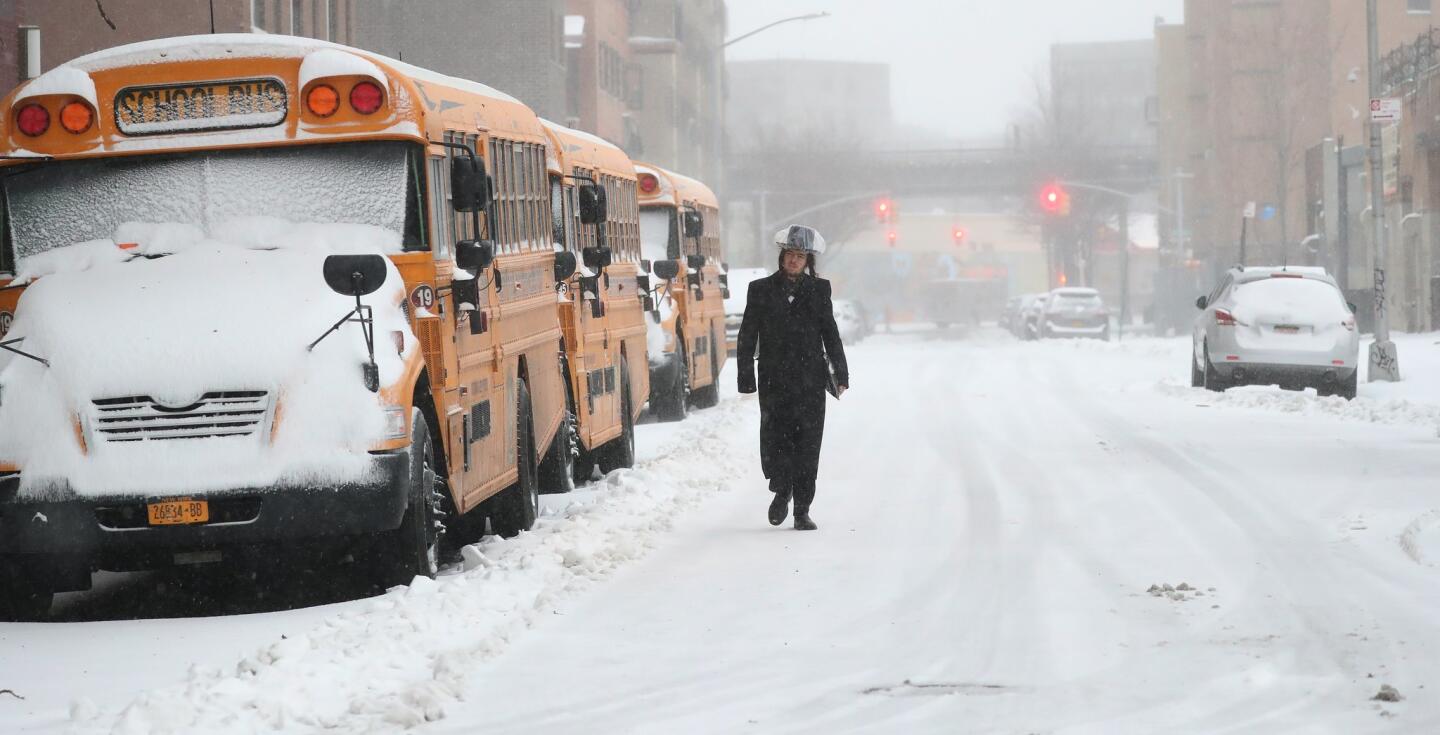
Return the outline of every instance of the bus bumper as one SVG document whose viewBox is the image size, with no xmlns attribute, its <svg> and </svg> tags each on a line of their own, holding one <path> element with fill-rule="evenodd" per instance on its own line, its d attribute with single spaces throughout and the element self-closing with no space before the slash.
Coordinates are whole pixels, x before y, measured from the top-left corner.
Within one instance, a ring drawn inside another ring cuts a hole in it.
<svg viewBox="0 0 1440 735">
<path fill-rule="evenodd" d="M 147 503 L 170 498 L 136 495 L 80 497 L 67 487 L 50 491 L 44 499 L 18 498 L 19 474 L 0 479 L 0 572 L 5 567 L 60 591 L 88 589 L 91 569 L 126 571 L 212 561 L 266 547 L 281 548 L 280 554 L 314 545 L 334 545 L 346 538 L 390 530 L 399 527 L 408 503 L 409 450 L 372 454 L 372 469 L 363 482 L 328 485 L 297 485 L 198 492 L 179 497 L 208 502 L 209 522 L 187 525 L 148 525 Z"/>
</svg>

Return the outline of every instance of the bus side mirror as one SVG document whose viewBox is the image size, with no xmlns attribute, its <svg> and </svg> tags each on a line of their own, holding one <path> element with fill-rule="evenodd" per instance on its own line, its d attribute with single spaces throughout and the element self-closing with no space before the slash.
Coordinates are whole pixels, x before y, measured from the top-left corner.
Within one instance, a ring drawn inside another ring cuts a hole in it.
<svg viewBox="0 0 1440 735">
<path fill-rule="evenodd" d="M 487 240 L 463 240 L 455 244 L 455 257 L 456 263 L 461 269 L 477 274 L 490 266 L 494 259 L 494 244 Z"/>
<path fill-rule="evenodd" d="M 341 295 L 359 297 L 371 294 L 382 286 L 387 276 L 384 256 L 373 255 L 331 255 L 325 258 L 322 268 L 325 281 L 332 290 Z"/>
<path fill-rule="evenodd" d="M 601 270 L 610 265 L 612 261 L 612 250 L 607 247 L 591 247 L 582 249 L 582 255 L 583 261 L 586 267 L 592 270 Z"/>
<path fill-rule="evenodd" d="M 556 282 L 564 281 L 576 272 L 577 268 L 577 261 L 574 253 L 569 251 L 556 252 L 554 264 L 554 278 Z"/>
<path fill-rule="evenodd" d="M 683 217 L 684 235 L 687 237 L 697 238 L 703 236 L 704 232 L 704 222 L 700 212 L 693 210 L 685 210 Z"/>
<path fill-rule="evenodd" d="M 593 225 L 603 221 L 607 218 L 608 206 L 606 192 L 602 187 L 592 184 L 587 184 L 579 188 L 578 193 L 580 219 L 582 224 Z"/>
<path fill-rule="evenodd" d="M 1195 303 L 1197 308 L 1201 310 L 1205 309 L 1207 305 L 1207 297 L 1203 295 L 1198 297 Z"/>
<path fill-rule="evenodd" d="M 673 280 L 679 273 L 679 266 L 674 260 L 663 260 L 654 262 L 652 267 L 652 271 L 656 277 L 666 281 Z"/>
<path fill-rule="evenodd" d="M 460 212 L 481 212 L 490 204 L 492 197 L 492 189 L 490 177 L 478 160 L 467 155 L 462 155 L 451 158 L 451 192 L 454 211 Z"/>
<path fill-rule="evenodd" d="M 705 258 L 703 255 L 691 254 L 686 257 L 687 265 L 689 268 L 698 270 L 701 269 L 705 266 Z"/>
</svg>

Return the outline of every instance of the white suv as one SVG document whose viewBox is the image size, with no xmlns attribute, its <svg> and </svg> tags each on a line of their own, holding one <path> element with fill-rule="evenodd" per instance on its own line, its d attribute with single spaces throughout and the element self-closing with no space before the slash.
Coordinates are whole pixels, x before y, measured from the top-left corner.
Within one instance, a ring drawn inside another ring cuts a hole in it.
<svg viewBox="0 0 1440 735">
<path fill-rule="evenodd" d="M 1230 269 L 1213 292 L 1196 300 L 1201 313 L 1194 322 L 1191 370 L 1192 385 L 1216 391 L 1243 384 L 1277 384 L 1286 389 L 1316 388 L 1321 395 L 1337 395 L 1350 399 L 1356 396 L 1360 339 L 1353 312 L 1334 280 L 1321 268 L 1289 267 L 1248 267 Z"/>
</svg>

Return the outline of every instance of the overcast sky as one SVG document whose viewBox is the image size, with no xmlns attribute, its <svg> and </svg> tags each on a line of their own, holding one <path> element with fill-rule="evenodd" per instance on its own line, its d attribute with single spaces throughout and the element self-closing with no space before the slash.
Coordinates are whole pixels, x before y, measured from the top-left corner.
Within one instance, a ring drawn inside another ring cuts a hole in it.
<svg viewBox="0 0 1440 735">
<path fill-rule="evenodd" d="M 1152 38 L 1156 16 L 1175 23 L 1182 20 L 1183 0 L 728 0 L 731 39 L 774 20 L 824 10 L 832 17 L 780 25 L 726 49 L 729 59 L 792 58 L 882 61 L 892 65 L 892 102 L 898 123 L 919 125 L 967 139 L 1002 136 L 1007 123 L 1034 99 L 1033 76 L 1046 73 L 1050 43 Z"/>
</svg>

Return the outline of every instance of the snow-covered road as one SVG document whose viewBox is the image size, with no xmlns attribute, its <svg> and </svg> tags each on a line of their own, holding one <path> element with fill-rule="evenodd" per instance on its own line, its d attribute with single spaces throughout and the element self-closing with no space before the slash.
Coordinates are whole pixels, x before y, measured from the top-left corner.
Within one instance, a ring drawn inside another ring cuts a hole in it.
<svg viewBox="0 0 1440 735">
<path fill-rule="evenodd" d="M 1440 348 L 1431 334 L 1401 342 L 1410 380 L 1391 386 L 1363 385 L 1356 403 L 1254 387 L 1218 396 L 1187 387 L 1185 340 L 1021 344 L 995 332 L 949 337 L 921 331 L 876 337 L 852 349 L 853 391 L 831 403 L 813 534 L 768 526 L 756 456 L 757 405 L 730 391 L 721 406 L 678 425 L 640 426 L 641 467 L 547 504 L 552 510 L 536 532 L 511 542 L 491 542 L 439 583 L 324 608 L 219 619 L 0 626 L 0 684 L 28 698 L 0 697 L 0 731 L 161 732 L 286 730 L 560 733 L 1212 731 L 1433 732 L 1440 727 L 1440 639 L 1440 504 L 1433 483 L 1440 469 Z M 1383 683 L 1396 687 L 1402 702 L 1371 701 Z M 186 645 L 156 654 L 164 636 L 179 636 Z"/>
</svg>

